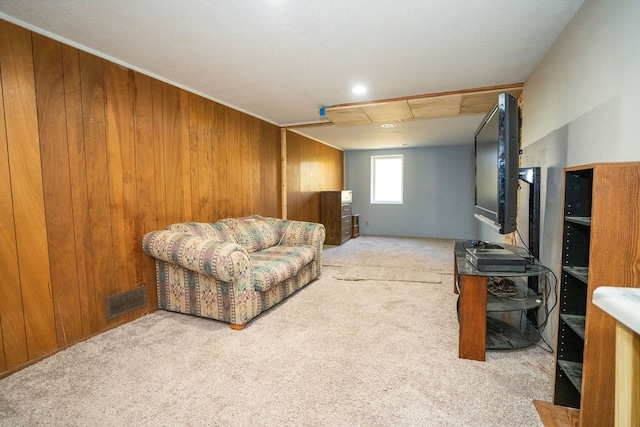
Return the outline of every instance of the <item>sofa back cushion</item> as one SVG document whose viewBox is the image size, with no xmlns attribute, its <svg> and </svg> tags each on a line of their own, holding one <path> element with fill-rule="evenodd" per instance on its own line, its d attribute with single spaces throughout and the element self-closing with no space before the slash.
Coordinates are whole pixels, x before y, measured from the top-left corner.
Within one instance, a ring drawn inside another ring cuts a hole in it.
<svg viewBox="0 0 640 427">
<path fill-rule="evenodd" d="M 238 243 L 232 230 L 228 225 L 220 222 L 214 223 L 207 223 L 185 222 L 170 225 L 165 229 L 173 231 L 182 232 L 188 234 L 196 235 L 204 238 L 208 238 L 217 241 L 224 241 L 234 243 Z"/>
<path fill-rule="evenodd" d="M 244 218 L 232 218 L 220 220 L 219 222 L 228 225 L 234 234 L 238 244 L 242 245 L 248 252 L 256 252 L 279 244 L 279 237 L 277 232 L 273 225 L 264 218 L 259 216 L 253 216 Z"/>
</svg>

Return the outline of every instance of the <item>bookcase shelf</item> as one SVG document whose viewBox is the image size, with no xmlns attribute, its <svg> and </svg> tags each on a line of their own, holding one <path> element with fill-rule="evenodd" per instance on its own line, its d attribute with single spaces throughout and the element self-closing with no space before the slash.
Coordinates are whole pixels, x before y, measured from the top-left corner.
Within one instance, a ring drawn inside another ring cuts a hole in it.
<svg viewBox="0 0 640 427">
<path fill-rule="evenodd" d="M 566 361 L 558 361 L 558 365 L 566 375 L 579 394 L 582 388 L 582 363 Z"/>
<path fill-rule="evenodd" d="M 635 267 L 640 263 L 640 253 L 637 249 L 637 237 L 640 233 L 640 210 L 638 204 L 640 189 L 640 162 L 602 163 L 564 169 L 564 207 L 561 255 L 561 272 L 558 295 L 558 327 L 556 347 L 556 363 L 553 398 L 554 410 L 560 418 L 567 414 L 567 407 L 579 409 L 579 426 L 597 426 L 614 425 L 615 404 L 614 397 L 615 369 L 615 321 L 591 303 L 593 291 L 601 286 L 640 287 L 640 274 Z"/>
<path fill-rule="evenodd" d="M 592 225 L 591 224 L 591 217 L 577 217 L 567 216 L 566 218 L 565 216 L 565 221 L 583 225 L 588 226 Z"/>
<path fill-rule="evenodd" d="M 585 324 L 586 317 L 582 315 L 561 314 L 560 317 L 570 328 L 584 340 Z"/>
<path fill-rule="evenodd" d="M 563 271 L 569 274 L 583 282 L 585 285 L 588 284 L 588 267 L 567 266 L 563 266 Z"/>
</svg>

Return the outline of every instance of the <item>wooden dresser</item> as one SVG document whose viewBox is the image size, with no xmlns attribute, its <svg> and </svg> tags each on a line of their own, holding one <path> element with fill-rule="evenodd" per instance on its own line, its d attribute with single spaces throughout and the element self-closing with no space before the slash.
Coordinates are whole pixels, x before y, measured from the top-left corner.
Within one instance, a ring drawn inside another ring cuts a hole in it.
<svg viewBox="0 0 640 427">
<path fill-rule="evenodd" d="M 352 230 L 352 191 L 347 190 L 343 191 L 327 191 L 321 192 L 320 203 L 320 222 L 326 227 L 326 235 L 325 244 L 332 245 L 339 245 L 345 242 L 351 238 Z"/>
</svg>

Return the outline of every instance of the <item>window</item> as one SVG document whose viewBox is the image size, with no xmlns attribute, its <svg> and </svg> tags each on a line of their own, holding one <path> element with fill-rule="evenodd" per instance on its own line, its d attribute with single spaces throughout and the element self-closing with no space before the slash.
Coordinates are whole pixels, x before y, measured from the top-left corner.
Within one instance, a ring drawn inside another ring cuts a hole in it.
<svg viewBox="0 0 640 427">
<path fill-rule="evenodd" d="M 385 156 L 371 156 L 371 204 L 403 204 L 403 155 L 389 155 Z"/>
</svg>

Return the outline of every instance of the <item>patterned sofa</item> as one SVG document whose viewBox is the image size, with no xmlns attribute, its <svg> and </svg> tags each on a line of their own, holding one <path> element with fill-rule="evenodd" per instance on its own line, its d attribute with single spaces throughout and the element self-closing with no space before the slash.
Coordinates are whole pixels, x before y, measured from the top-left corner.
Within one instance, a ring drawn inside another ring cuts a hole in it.
<svg viewBox="0 0 640 427">
<path fill-rule="evenodd" d="M 230 323 L 233 329 L 241 329 L 252 319 L 320 276 L 322 268 L 322 250 L 326 231 L 322 224 L 262 217 L 253 216 L 244 218 L 227 218 L 214 223 L 180 223 L 146 234 L 143 239 L 143 251 L 155 259 L 159 309 L 195 315 L 219 320 Z"/>
</svg>

